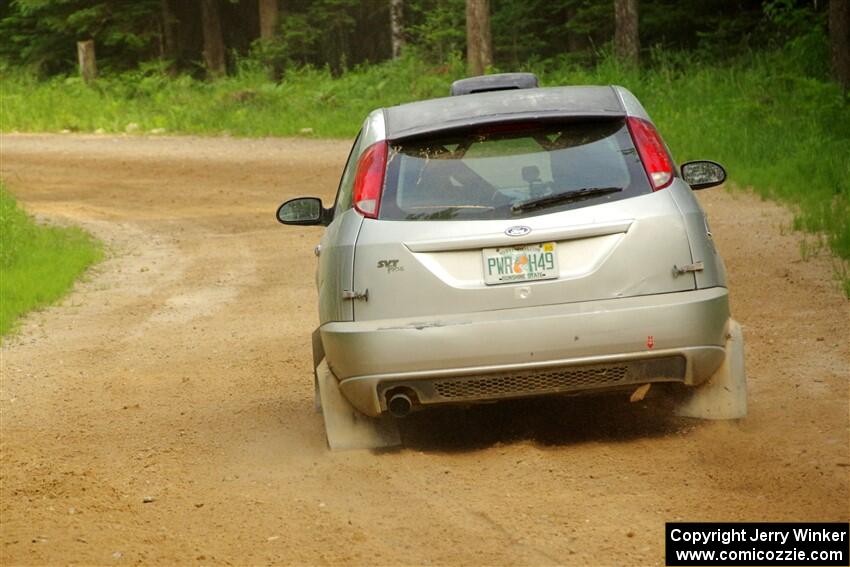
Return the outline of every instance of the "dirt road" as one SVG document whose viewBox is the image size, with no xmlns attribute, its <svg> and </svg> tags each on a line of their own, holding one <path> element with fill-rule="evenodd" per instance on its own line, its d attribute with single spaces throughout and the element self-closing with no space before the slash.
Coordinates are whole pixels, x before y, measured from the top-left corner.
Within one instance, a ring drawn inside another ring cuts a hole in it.
<svg viewBox="0 0 850 567">
<path fill-rule="evenodd" d="M 54 221 L 82 224 L 108 243 L 111 254 L 62 304 L 29 317 L 19 335 L 2 346 L 2 477 L 0 561 L 4 564 L 529 564 L 663 564 L 663 522 L 677 520 L 846 520 L 850 514 L 850 418 L 850 303 L 840 294 L 826 256 L 802 261 L 788 211 L 749 195 L 713 190 L 700 194 L 729 270 L 734 315 L 743 324 L 750 384 L 750 416 L 740 423 L 710 423 L 674 418 L 653 403 L 630 404 L 617 398 L 530 401 L 415 417 L 403 422 L 404 449 L 385 453 L 327 453 L 320 416 L 313 413 L 309 334 L 317 322 L 313 248 L 321 231 L 280 227 L 272 215 L 283 199 L 311 193 L 331 200 L 349 145 L 330 141 L 3 135 L 1 173 L 8 187 L 31 211 Z"/>
</svg>

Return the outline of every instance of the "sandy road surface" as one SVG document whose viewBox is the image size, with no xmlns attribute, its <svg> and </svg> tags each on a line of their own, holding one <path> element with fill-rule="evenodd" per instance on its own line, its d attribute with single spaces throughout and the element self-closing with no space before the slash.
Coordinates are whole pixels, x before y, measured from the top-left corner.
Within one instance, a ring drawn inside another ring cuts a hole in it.
<svg viewBox="0 0 850 567">
<path fill-rule="evenodd" d="M 327 453 L 319 415 L 313 413 L 308 332 L 316 325 L 313 248 L 320 231 L 282 228 L 272 220 L 276 204 L 288 197 L 310 193 L 331 199 L 348 144 L 326 141 L 72 137 L 7 135 L 2 138 L 2 177 L 28 209 L 55 221 L 81 223 L 108 242 L 114 254 L 61 305 L 29 317 L 20 334 L 2 346 L 2 477 L 0 561 L 4 564 L 256 564 L 274 562 L 309 564 L 663 564 L 663 523 L 670 520 L 846 520 L 850 514 L 850 457 L 848 449 L 848 382 L 850 371 L 850 308 L 832 279 L 828 258 L 800 261 L 797 236 L 788 232 L 788 212 L 750 196 L 708 190 L 701 195 L 730 272 L 733 311 L 745 328 L 752 415 L 741 423 L 706 423 L 673 418 L 652 403 L 632 404 L 613 398 L 524 402 L 411 418 L 404 423 L 405 448 L 391 453 Z"/>
</svg>

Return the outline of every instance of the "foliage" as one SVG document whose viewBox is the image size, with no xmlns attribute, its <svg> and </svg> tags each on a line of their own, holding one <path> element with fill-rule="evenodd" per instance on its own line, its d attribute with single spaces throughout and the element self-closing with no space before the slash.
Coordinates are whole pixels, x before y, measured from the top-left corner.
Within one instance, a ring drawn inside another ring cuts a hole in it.
<svg viewBox="0 0 850 567">
<path fill-rule="evenodd" d="M 10 63 L 29 66 L 36 71 L 51 74 L 72 69 L 76 60 L 76 41 L 97 38 L 98 65 L 105 69 L 127 69 L 154 55 L 159 38 L 159 4 L 157 0 L 102 0 L 93 2 L 88 0 L 13 0 L 0 22 L 0 57 Z"/>
<path fill-rule="evenodd" d="M 442 62 L 451 57 L 455 57 L 464 52 L 465 48 L 465 0 L 427 0 L 423 1 L 408 3 L 406 31 L 410 42 L 426 60 L 437 63 Z"/>
<path fill-rule="evenodd" d="M 336 75 L 345 70 L 354 62 L 362 62 L 378 59 L 372 45 L 362 41 L 362 37 L 374 34 L 374 29 L 370 33 L 369 27 L 379 29 L 388 26 L 389 11 L 382 3 L 367 3 L 365 7 L 378 9 L 364 10 L 364 5 L 356 0 L 295 0 L 287 4 L 287 10 L 282 15 L 277 38 L 255 42 L 252 49 L 252 55 L 264 63 L 273 65 L 279 68 L 306 65 L 322 66 L 327 65 Z M 385 42 L 388 50 L 388 38 Z"/>
<path fill-rule="evenodd" d="M 48 305 L 64 295 L 82 271 L 102 257 L 100 244 L 83 231 L 75 228 L 62 228 L 37 225 L 16 203 L 0 183 L 0 271 L 0 335 L 4 335 L 11 331 L 17 318 L 28 311 Z"/>
</svg>

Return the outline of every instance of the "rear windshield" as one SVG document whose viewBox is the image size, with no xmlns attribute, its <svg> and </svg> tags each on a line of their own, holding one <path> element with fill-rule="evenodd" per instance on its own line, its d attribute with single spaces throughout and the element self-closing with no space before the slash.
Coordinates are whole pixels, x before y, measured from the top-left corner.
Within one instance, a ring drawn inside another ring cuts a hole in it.
<svg viewBox="0 0 850 567">
<path fill-rule="evenodd" d="M 447 134 L 436 137 L 391 143 L 385 183 L 379 218 L 391 220 L 466 220 L 518 218 L 578 208 L 622 199 L 652 192 L 624 120 L 607 120 L 549 124 L 504 125 L 468 132 Z"/>
</svg>

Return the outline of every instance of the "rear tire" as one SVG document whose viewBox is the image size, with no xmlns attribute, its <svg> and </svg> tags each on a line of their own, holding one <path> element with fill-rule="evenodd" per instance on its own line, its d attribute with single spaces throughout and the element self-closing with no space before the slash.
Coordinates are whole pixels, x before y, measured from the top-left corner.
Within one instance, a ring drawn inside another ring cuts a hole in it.
<svg viewBox="0 0 850 567">
<path fill-rule="evenodd" d="M 324 359 L 324 353 L 323 344 L 321 338 L 320 328 L 316 328 L 311 335 L 311 341 L 314 372 L 314 411 L 317 413 L 321 412 L 322 408 L 321 399 L 319 388 L 318 367 Z"/>
<path fill-rule="evenodd" d="M 314 368 L 314 396 L 313 407 L 315 413 L 321 413 L 322 410 L 321 397 L 319 390 L 318 380 L 318 376 L 316 371 Z"/>
</svg>

